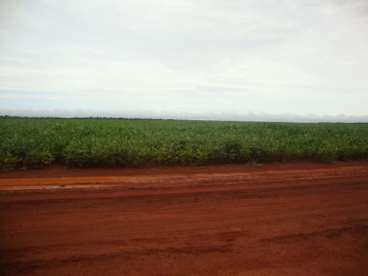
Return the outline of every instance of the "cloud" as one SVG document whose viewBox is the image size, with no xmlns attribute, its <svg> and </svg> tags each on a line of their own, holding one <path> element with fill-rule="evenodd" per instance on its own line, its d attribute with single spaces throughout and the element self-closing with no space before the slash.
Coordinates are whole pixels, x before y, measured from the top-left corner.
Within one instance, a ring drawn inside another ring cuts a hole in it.
<svg viewBox="0 0 368 276">
<path fill-rule="evenodd" d="M 262 1 L 250 0 L 244 1 L 204 0 L 198 1 L 168 0 L 150 1 L 146 0 L 104 1 L 64 1 L 17 1 L 3 0 L 0 5 L 0 109 L 34 109 L 47 110 L 63 109 L 66 105 L 74 110 L 85 108 L 91 111 L 135 113 L 141 109 L 148 114 L 235 114 L 261 113 L 274 114 L 293 113 L 300 116 L 313 113 L 318 116 L 344 114 L 355 116 L 366 115 L 366 104 L 368 100 L 366 75 L 368 60 L 368 37 L 364 36 L 368 23 L 364 15 L 368 5 L 362 0 L 346 1 L 340 0 Z"/>
</svg>

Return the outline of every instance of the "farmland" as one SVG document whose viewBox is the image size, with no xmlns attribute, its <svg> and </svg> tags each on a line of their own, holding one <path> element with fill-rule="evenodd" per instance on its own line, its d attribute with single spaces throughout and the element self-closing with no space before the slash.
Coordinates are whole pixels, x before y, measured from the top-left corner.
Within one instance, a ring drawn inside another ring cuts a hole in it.
<svg viewBox="0 0 368 276">
<path fill-rule="evenodd" d="M 0 118 L 0 169 L 43 167 L 55 163 L 75 167 L 126 167 L 168 165 L 196 165 L 234 163 L 287 161 L 301 160 L 324 161 L 368 159 L 368 124 L 318 123 L 282 123 L 226 122 L 158 120 L 99 119 L 17 118 Z"/>
<path fill-rule="evenodd" d="M 164 120 L 13 118 L 0 118 L 0 275 L 24 276 L 45 275 L 217 275 L 366 275 L 368 260 L 368 124 L 320 123 L 316 124 L 188 121 Z M 246 165 L 255 163 L 263 166 Z"/>
</svg>

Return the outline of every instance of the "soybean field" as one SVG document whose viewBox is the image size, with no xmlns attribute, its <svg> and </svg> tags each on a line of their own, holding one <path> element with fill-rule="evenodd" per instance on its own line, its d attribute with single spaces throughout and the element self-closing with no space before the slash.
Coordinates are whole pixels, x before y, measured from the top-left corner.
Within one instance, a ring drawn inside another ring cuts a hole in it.
<svg viewBox="0 0 368 276">
<path fill-rule="evenodd" d="M 245 122 L 191 121 L 127 119 L 71 119 L 49 118 L 23 118 L 1 117 L 0 122 L 0 169 L 44 167 L 53 164 L 62 164 L 79 167 L 121 167 L 176 165 L 195 165 L 256 162 L 260 163 L 301 160 L 321 161 L 358 160 L 368 159 L 368 124 L 356 123 L 347 124 L 341 123 L 279 123 Z"/>
</svg>

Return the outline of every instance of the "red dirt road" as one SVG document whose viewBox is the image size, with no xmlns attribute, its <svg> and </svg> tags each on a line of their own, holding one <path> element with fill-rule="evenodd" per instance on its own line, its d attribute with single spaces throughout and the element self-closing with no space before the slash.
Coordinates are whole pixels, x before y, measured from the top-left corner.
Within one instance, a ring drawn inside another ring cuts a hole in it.
<svg viewBox="0 0 368 276">
<path fill-rule="evenodd" d="M 368 161 L 332 164 L 297 164 L 269 165 L 261 167 L 241 166 L 220 166 L 193 168 L 144 169 L 126 170 L 70 170 L 59 168 L 35 171 L 0 173 L 0 275 L 220 275 L 368 275 Z"/>
</svg>

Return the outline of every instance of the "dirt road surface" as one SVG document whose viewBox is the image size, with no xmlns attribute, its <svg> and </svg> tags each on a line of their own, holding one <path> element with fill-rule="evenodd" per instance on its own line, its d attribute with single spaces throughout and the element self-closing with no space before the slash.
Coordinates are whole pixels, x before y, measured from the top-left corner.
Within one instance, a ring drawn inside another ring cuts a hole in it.
<svg viewBox="0 0 368 276">
<path fill-rule="evenodd" d="M 356 276 L 368 275 L 368 161 L 330 164 L 286 164 L 258 166 L 220 166 L 187 168 L 84 170 L 56 168 L 32 171 L 0 173 L 0 275 L 248 275 L 343 275 Z"/>
</svg>

